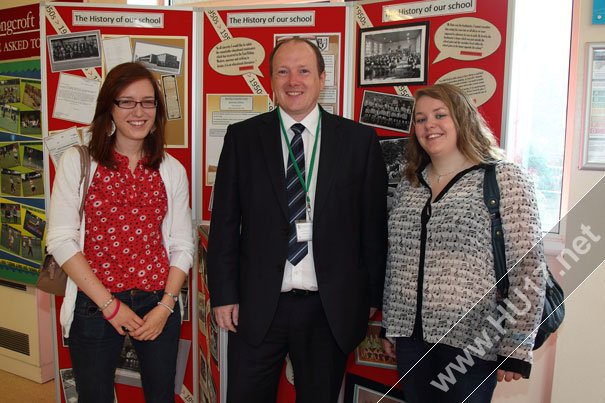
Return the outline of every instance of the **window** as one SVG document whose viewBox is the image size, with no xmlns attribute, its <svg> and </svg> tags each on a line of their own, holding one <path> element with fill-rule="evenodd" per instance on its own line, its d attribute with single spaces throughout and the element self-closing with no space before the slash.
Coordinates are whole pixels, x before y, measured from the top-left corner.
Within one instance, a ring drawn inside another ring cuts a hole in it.
<svg viewBox="0 0 605 403">
<path fill-rule="evenodd" d="M 559 233 L 559 222 L 561 211 L 561 202 L 567 105 L 572 14 L 572 0 L 540 0 L 524 1 L 515 1 L 509 95 L 506 122 L 506 131 L 503 137 L 507 153 L 512 160 L 525 167 L 533 177 L 539 206 L 543 231 Z"/>
</svg>

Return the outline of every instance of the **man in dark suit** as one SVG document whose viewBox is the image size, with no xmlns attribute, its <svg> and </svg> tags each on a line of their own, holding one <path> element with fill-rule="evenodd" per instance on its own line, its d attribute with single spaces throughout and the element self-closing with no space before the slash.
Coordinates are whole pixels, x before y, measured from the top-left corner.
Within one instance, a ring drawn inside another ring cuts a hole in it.
<svg viewBox="0 0 605 403">
<path fill-rule="evenodd" d="M 216 177 L 208 254 L 208 277 L 211 300 L 218 325 L 229 331 L 227 400 L 234 403 L 275 401 L 279 377 L 285 355 L 289 353 L 293 366 L 298 403 L 329 403 L 337 401 L 348 355 L 366 335 L 368 319 L 381 304 L 387 246 L 386 203 L 387 175 L 379 144 L 374 129 L 325 112 L 317 103 L 326 75 L 322 54 L 313 43 L 298 38 L 278 42 L 269 59 L 272 84 L 278 109 L 230 126 L 226 134 Z"/>
</svg>

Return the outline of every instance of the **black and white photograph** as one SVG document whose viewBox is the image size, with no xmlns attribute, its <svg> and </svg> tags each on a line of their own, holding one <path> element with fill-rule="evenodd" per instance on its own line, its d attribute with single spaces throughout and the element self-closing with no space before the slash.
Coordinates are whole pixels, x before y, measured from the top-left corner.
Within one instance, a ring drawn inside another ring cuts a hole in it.
<svg viewBox="0 0 605 403">
<path fill-rule="evenodd" d="M 396 26 L 364 29 L 360 30 L 359 47 L 359 86 L 426 84 L 427 77 L 428 31 L 428 23 L 416 23 Z"/>
<path fill-rule="evenodd" d="M 100 31 L 87 31 L 74 33 L 48 36 L 47 40 L 50 58 L 51 72 L 74 70 L 101 66 Z"/>
<path fill-rule="evenodd" d="M 142 62 L 148 68 L 155 71 L 173 74 L 181 75 L 181 67 L 183 56 L 183 48 L 155 44 L 151 43 L 139 41 L 135 43 L 134 50 L 134 61 Z"/>
<path fill-rule="evenodd" d="M 62 382 L 62 386 L 65 399 L 66 403 L 78 403 L 78 392 L 77 394 L 75 379 L 72 368 L 67 368 L 63 369 L 60 369 L 60 374 Z M 114 390 L 114 403 L 118 403 L 117 397 Z"/>
<path fill-rule="evenodd" d="M 344 401 L 350 403 L 379 403 L 404 403 L 402 392 L 400 389 L 395 388 L 390 391 L 389 392 L 390 386 L 381 384 L 372 380 L 349 373 L 347 373 L 345 383 L 345 396 Z"/>
<path fill-rule="evenodd" d="M 359 120 L 360 122 L 370 126 L 378 127 L 398 132 L 409 133 L 411 127 L 414 102 L 413 98 L 398 95 L 372 91 L 364 91 Z"/>
<path fill-rule="evenodd" d="M 64 369 L 61 369 L 60 372 L 64 396 L 67 403 L 78 403 L 78 396 L 76 388 L 75 379 L 72 368 L 68 368 Z"/>
<path fill-rule="evenodd" d="M 379 142 L 381 146 L 383 156 L 387 170 L 388 176 L 388 181 L 389 185 L 397 185 L 400 181 L 402 177 L 402 173 L 405 163 L 405 156 L 409 138 L 381 138 Z"/>
<path fill-rule="evenodd" d="M 124 337 L 124 343 L 120 355 L 116 371 L 115 382 L 123 384 L 141 387 L 140 366 L 138 358 L 129 336 Z"/>
</svg>

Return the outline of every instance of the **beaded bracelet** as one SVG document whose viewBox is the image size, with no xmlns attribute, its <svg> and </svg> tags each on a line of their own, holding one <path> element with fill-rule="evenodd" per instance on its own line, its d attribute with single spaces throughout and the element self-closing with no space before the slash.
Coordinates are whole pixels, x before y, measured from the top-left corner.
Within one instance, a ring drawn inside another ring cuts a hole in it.
<svg viewBox="0 0 605 403">
<path fill-rule="evenodd" d="M 115 297 L 112 295 L 110 299 L 105 302 L 102 306 L 98 308 L 100 312 L 102 312 L 114 301 Z"/>
<path fill-rule="evenodd" d="M 156 304 L 162 306 L 169 310 L 171 314 L 175 311 L 166 304 L 160 301 Z"/>
<path fill-rule="evenodd" d="M 116 306 L 114 309 L 114 310 L 111 315 L 107 316 L 104 316 L 105 319 L 109 321 L 110 320 L 117 316 L 121 303 L 119 299 L 116 299 Z"/>
</svg>

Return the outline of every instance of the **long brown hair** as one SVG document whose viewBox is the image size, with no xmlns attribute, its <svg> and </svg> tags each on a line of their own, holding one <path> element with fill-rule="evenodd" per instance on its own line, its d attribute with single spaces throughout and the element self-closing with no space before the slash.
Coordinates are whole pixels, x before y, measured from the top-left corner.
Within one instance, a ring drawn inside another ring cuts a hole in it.
<svg viewBox="0 0 605 403">
<path fill-rule="evenodd" d="M 467 159 L 476 164 L 499 160 L 503 158 L 503 154 L 498 146 L 494 135 L 487 123 L 477 108 L 460 88 L 450 84 L 436 84 L 417 90 L 414 95 L 416 101 L 425 96 L 442 101 L 450 111 L 457 133 L 457 148 Z M 430 157 L 419 144 L 414 130 L 411 135 L 407 150 L 407 162 L 403 174 L 415 187 L 420 185 L 416 174 L 419 168 L 430 162 Z M 415 107 L 411 117 L 414 122 Z"/>
<path fill-rule="evenodd" d="M 155 120 L 154 124 L 155 128 L 145 138 L 143 144 L 143 154 L 146 158 L 145 165 L 154 169 L 158 168 L 164 156 L 165 136 L 166 110 L 159 84 L 151 72 L 141 63 L 133 62 L 127 62 L 114 67 L 106 76 L 98 96 L 94 117 L 90 128 L 92 135 L 88 146 L 90 154 L 98 163 L 111 169 L 115 169 L 116 165 L 112 152 L 115 142 L 115 136 L 108 135 L 111 129 L 113 108 L 117 106 L 113 103 L 119 93 L 132 83 L 142 80 L 148 80 L 154 89 L 154 94 L 157 104 Z"/>
</svg>

